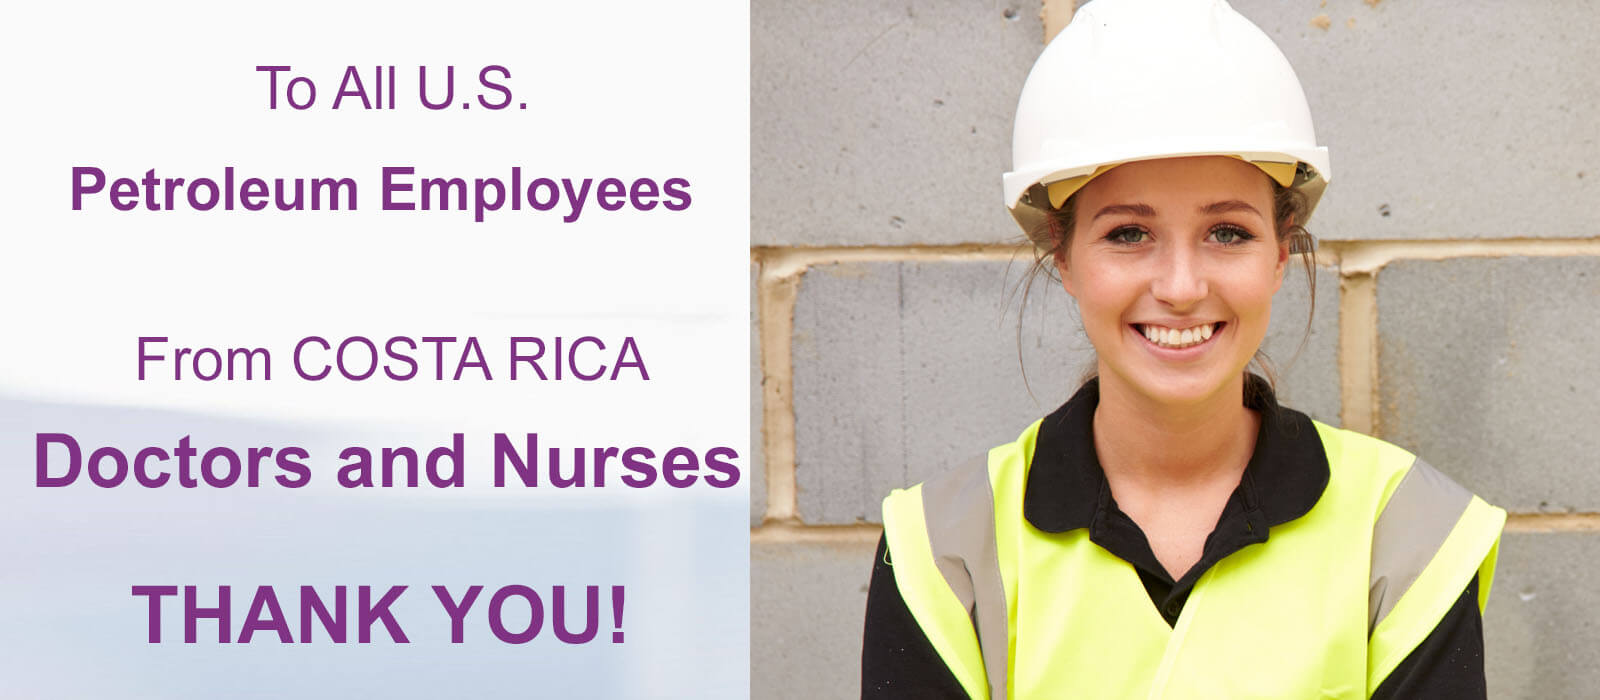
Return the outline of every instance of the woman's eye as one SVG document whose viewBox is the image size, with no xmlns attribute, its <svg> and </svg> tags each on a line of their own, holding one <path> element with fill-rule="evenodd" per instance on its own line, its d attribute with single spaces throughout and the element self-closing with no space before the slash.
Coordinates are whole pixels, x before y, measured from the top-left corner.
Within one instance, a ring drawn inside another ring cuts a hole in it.
<svg viewBox="0 0 1600 700">
<path fill-rule="evenodd" d="M 1211 236 L 1219 243 L 1225 245 L 1235 245 L 1253 239 L 1253 235 L 1243 229 L 1233 226 L 1221 226 L 1213 229 Z"/>
<path fill-rule="evenodd" d="M 1149 234 L 1145 231 L 1135 227 L 1128 226 L 1115 229 L 1106 238 L 1114 243 L 1127 244 L 1135 244 L 1144 242 L 1147 238 Z"/>
</svg>

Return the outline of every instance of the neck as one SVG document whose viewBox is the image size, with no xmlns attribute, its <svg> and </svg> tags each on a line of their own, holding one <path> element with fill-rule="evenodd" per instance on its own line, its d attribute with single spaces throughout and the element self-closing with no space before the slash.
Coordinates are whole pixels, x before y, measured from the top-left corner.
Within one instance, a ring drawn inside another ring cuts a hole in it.
<svg viewBox="0 0 1600 700">
<path fill-rule="evenodd" d="M 1214 394 L 1194 403 L 1175 404 L 1154 399 L 1101 371 L 1099 403 L 1093 420 L 1094 445 L 1101 465 L 1109 480 L 1160 490 L 1178 489 L 1206 484 L 1216 479 L 1235 479 L 1242 472 L 1254 448 L 1260 417 L 1243 404 L 1244 377 L 1242 373 Z"/>
</svg>

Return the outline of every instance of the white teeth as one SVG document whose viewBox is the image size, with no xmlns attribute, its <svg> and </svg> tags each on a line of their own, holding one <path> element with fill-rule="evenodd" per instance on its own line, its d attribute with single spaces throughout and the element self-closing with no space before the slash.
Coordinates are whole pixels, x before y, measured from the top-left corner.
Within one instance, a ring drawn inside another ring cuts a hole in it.
<svg viewBox="0 0 1600 700">
<path fill-rule="evenodd" d="M 1181 330 L 1148 325 L 1142 326 L 1142 332 L 1150 342 L 1166 347 L 1175 348 L 1188 347 L 1206 341 L 1213 335 L 1215 328 L 1214 324 L 1204 324 L 1199 326 Z"/>
</svg>

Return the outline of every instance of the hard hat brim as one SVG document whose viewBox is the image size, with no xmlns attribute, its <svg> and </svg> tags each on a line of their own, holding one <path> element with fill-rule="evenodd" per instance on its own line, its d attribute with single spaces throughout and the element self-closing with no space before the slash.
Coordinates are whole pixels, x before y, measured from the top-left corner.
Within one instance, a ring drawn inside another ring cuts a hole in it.
<svg viewBox="0 0 1600 700">
<path fill-rule="evenodd" d="M 1286 149 L 1270 148 L 1205 151 L 1148 153 L 1132 157 L 1110 158 L 1088 165 L 1080 165 L 1062 168 L 1040 167 L 1005 173 L 1003 177 L 1007 207 L 1024 230 L 1029 230 L 1048 210 L 1057 208 L 1091 180 L 1119 165 L 1138 161 L 1200 156 L 1227 156 L 1243 159 L 1255 165 L 1280 185 L 1300 189 L 1306 195 L 1308 219 L 1331 177 L 1328 164 L 1328 151 L 1324 146 L 1311 149 Z M 1036 185 L 1042 185 L 1048 195 L 1036 201 L 1029 197 L 1029 191 Z"/>
<path fill-rule="evenodd" d="M 1101 166 L 1088 175 L 1045 183 L 1051 208 L 1059 208 L 1076 192 L 1097 177 L 1124 163 L 1118 163 Z M 1261 170 L 1280 186 L 1291 188 L 1294 184 L 1298 162 L 1257 161 L 1247 161 Z"/>
</svg>

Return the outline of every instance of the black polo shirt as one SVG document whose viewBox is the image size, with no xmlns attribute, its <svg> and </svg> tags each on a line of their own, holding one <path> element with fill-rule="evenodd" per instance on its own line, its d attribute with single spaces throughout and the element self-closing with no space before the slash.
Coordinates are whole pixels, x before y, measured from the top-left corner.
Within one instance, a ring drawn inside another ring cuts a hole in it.
<svg viewBox="0 0 1600 700">
<path fill-rule="evenodd" d="M 1318 502 L 1328 482 L 1329 465 L 1318 433 L 1307 415 L 1278 405 L 1268 384 L 1259 377 L 1248 375 L 1245 404 L 1262 416 L 1253 455 L 1204 545 L 1200 560 L 1177 581 L 1158 562 L 1142 529 L 1117 506 L 1094 451 L 1092 418 L 1098 402 L 1098 381 L 1092 380 L 1041 423 L 1024 493 L 1024 516 L 1032 526 L 1053 534 L 1086 527 L 1091 541 L 1135 567 L 1155 608 L 1171 626 L 1176 621 L 1196 581 L 1212 566 L 1235 551 L 1269 540 L 1270 528 L 1303 516 Z M 899 595 L 885 541 L 880 539 L 868 597 L 862 664 L 862 698 L 963 698 L 967 695 L 929 643 Z M 1486 697 L 1481 618 L 1477 605 L 1478 586 L 1476 576 L 1431 634 L 1380 684 L 1372 699 L 1466 699 Z"/>
</svg>

